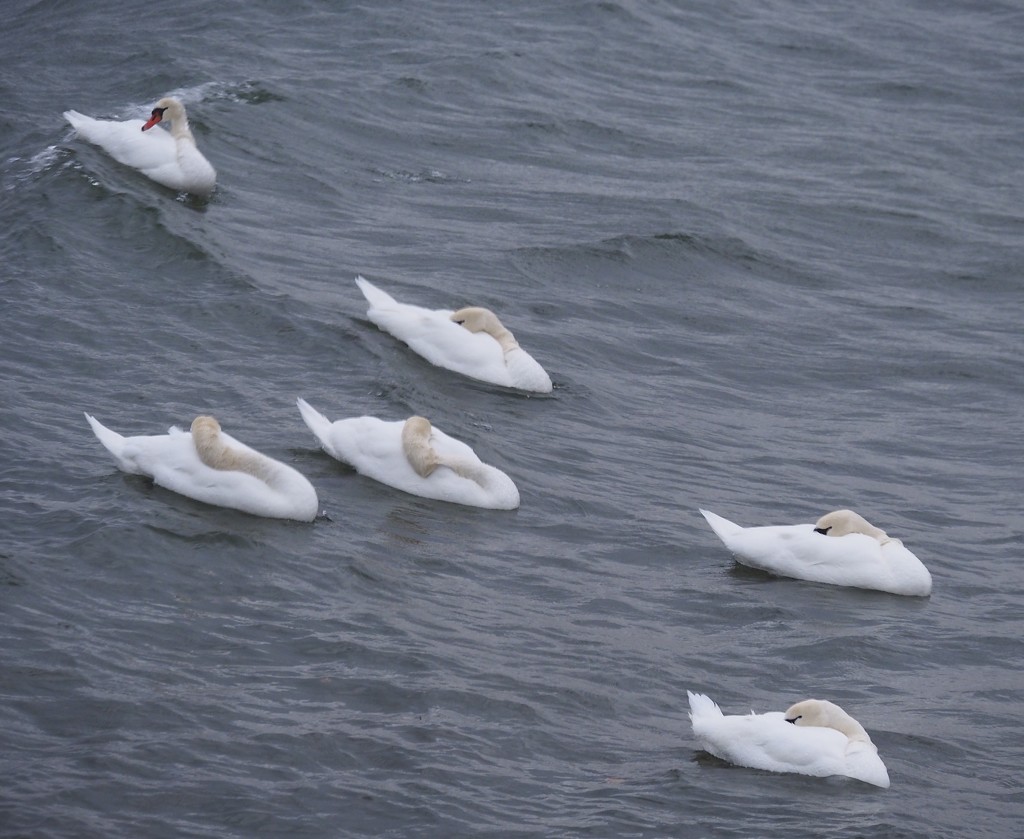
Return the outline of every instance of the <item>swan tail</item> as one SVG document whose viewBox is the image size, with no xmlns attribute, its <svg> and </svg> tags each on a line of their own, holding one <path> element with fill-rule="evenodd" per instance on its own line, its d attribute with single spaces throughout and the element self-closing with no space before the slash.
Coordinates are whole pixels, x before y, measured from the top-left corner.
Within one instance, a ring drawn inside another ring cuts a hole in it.
<svg viewBox="0 0 1024 839">
<path fill-rule="evenodd" d="M 317 438 L 321 445 L 325 446 L 328 438 L 332 423 L 323 415 L 317 411 L 304 400 L 301 398 L 297 398 L 297 405 L 304 421 L 307 426 Z"/>
<path fill-rule="evenodd" d="M 355 281 L 366 299 L 372 308 L 390 308 L 397 305 L 397 301 L 388 294 L 378 288 L 361 276 L 357 276 Z"/>
<path fill-rule="evenodd" d="M 90 118 L 74 110 L 69 110 L 64 112 L 63 111 L 63 116 L 74 128 L 78 129 L 80 125 Z"/>
<path fill-rule="evenodd" d="M 705 695 L 687 691 L 690 708 L 689 716 L 692 721 L 700 717 L 722 717 L 723 715 L 719 707 L 715 702 Z"/>
<path fill-rule="evenodd" d="M 742 531 L 742 527 L 712 512 L 700 508 L 700 511 L 717 536 L 724 542 L 729 537 L 737 534 Z"/>
<path fill-rule="evenodd" d="M 116 460 L 119 468 L 127 473 L 141 474 L 133 462 L 126 457 L 126 438 L 118 433 L 107 428 L 92 416 L 85 412 L 85 416 L 97 438 Z"/>
</svg>

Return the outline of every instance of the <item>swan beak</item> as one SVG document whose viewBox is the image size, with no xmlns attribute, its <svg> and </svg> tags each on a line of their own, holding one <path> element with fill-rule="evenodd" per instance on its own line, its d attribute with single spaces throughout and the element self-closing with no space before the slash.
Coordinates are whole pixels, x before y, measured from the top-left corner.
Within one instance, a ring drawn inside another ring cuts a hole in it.
<svg viewBox="0 0 1024 839">
<path fill-rule="evenodd" d="M 793 724 L 795 725 L 796 723 L 797 718 L 789 719 L 784 720 L 788 723 Z"/>
<path fill-rule="evenodd" d="M 814 528 L 814 532 L 817 533 L 824 535 L 827 535 L 829 530 L 832 528 L 830 527 L 828 528 Z"/>
<path fill-rule="evenodd" d="M 142 127 L 141 131 L 145 131 L 151 128 L 162 120 L 163 114 L 166 109 L 160 108 L 155 108 L 152 112 L 151 117 Z"/>
</svg>

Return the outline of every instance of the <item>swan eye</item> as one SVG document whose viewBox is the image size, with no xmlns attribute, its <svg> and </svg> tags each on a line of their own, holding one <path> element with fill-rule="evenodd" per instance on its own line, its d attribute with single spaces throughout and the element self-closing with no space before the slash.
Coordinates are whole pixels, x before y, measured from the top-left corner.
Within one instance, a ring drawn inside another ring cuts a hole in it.
<svg viewBox="0 0 1024 839">
<path fill-rule="evenodd" d="M 152 112 L 152 116 L 158 116 L 162 117 L 167 108 L 154 108 Z"/>
<path fill-rule="evenodd" d="M 828 536 L 828 532 L 833 528 L 831 526 L 824 528 L 815 528 L 813 532 Z"/>
</svg>

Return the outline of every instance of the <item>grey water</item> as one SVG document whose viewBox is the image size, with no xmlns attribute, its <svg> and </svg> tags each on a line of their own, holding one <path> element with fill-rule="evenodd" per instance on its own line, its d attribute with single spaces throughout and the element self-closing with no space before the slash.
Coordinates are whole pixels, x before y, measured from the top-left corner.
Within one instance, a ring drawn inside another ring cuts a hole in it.
<svg viewBox="0 0 1024 839">
<path fill-rule="evenodd" d="M 1010 2 L 642 2 L 638 0 L 349 2 L 87 3 L 10 0 L 0 61 L 0 829 L 2 837 L 1019 837 L 1024 819 L 1024 658 L 1022 276 L 1024 265 L 1024 9 Z M 277 522 L 200 504 L 118 471 L 85 422 L 84 411 L 123 434 L 157 434 L 209 411 L 236 438 L 299 469 L 316 485 L 324 515 L 311 524 Z M 332 417 L 424 415 L 517 481 L 522 507 L 502 513 L 428 501 L 375 483 L 321 453 L 294 406 L 299 396 Z M 902 540 L 932 571 L 932 596 L 909 598 L 770 577 L 738 566 L 698 514 L 702 506 L 745 525 L 799 523 L 847 506 Z M 708 693 L 728 714 L 781 709 L 809 695 L 837 701 L 869 730 L 893 780 L 891 788 L 732 767 L 698 750 L 687 717 L 686 690 Z M 554 378 L 553 394 L 527 397 L 434 368 L 367 320 L 358 273 L 404 300 L 434 308 L 491 307 Z M 199 146 L 219 172 L 210 201 L 173 194 L 74 137 L 61 112 L 138 119 L 167 93 L 184 99 Z"/>
</svg>

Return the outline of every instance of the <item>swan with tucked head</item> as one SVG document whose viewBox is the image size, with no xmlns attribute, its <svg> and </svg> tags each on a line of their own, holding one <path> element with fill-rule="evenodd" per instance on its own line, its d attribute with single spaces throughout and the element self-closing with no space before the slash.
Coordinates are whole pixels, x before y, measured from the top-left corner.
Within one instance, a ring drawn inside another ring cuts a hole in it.
<svg viewBox="0 0 1024 839">
<path fill-rule="evenodd" d="M 742 715 L 724 715 L 715 703 L 705 695 L 688 692 L 693 733 L 703 749 L 721 759 L 737 765 L 776 772 L 803 774 L 818 777 L 841 775 L 884 788 L 890 787 L 888 772 L 868 734 L 861 724 L 836 704 L 826 700 L 808 699 L 793 704 L 787 711 Z"/>
<path fill-rule="evenodd" d="M 205 415 L 195 418 L 188 433 L 172 427 L 166 435 L 124 437 L 108 429 L 91 416 L 85 415 L 98 439 L 113 456 L 122 472 L 147 476 L 160 486 L 204 503 L 234 509 L 264 517 L 312 521 L 318 513 L 318 498 L 312 484 L 294 468 L 254 450 L 224 433 L 216 419 Z"/>
<path fill-rule="evenodd" d="M 525 351 L 493 312 L 481 307 L 466 307 L 454 312 L 449 310 L 430 310 L 416 305 L 401 303 L 363 278 L 358 276 L 356 282 L 369 304 L 367 316 L 377 326 L 400 340 L 432 364 L 478 380 L 528 391 L 548 393 L 552 391 L 551 379 L 541 365 Z"/>
<path fill-rule="evenodd" d="M 707 510 L 700 511 L 717 535 L 739 562 L 777 575 L 830 584 L 877 590 L 901 595 L 928 596 L 932 588 L 931 574 L 921 561 L 897 539 L 890 536 L 853 511 L 839 510 L 824 515 L 816 523 L 781 526 L 743 527 Z"/>
<path fill-rule="evenodd" d="M 184 105 L 177 98 L 165 97 L 156 102 L 148 121 L 135 120 L 121 121 L 101 120 L 90 117 L 73 110 L 65 111 L 64 116 L 81 137 L 103 149 L 117 161 L 139 171 L 156 182 L 175 190 L 205 196 L 211 195 L 216 183 L 216 171 L 199 151 L 192 133 Z M 159 123 L 168 123 L 170 131 L 150 130 Z"/>
<path fill-rule="evenodd" d="M 353 417 L 332 422 L 300 398 L 297 404 L 304 420 L 325 451 L 333 457 L 354 467 L 357 472 L 399 490 L 435 500 L 493 509 L 516 509 L 520 502 L 519 491 L 512 479 L 502 471 L 481 461 L 468 445 L 446 434 L 423 417 L 415 416 L 403 421 L 387 421 L 368 416 Z"/>
</svg>

